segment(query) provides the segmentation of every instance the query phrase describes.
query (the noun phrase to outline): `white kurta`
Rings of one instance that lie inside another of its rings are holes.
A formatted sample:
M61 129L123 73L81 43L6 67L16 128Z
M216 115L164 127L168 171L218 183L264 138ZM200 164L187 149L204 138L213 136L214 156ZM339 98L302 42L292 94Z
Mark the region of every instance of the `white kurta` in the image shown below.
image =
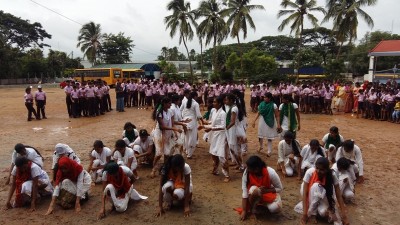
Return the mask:
M300 153L301 157L302 155L302 160L301 169L310 168L311 168L315 167L315 163L317 159L324 156L319 155L318 152L319 151L316 151L313 153L309 144L308 144L304 146ZM322 151L323 153L325 152L323 151Z
M261 114L259 118L258 129L258 137L261 138L273 139L277 137L278 137L277 126L277 122L275 118L275 113L274 116L274 125L273 127L269 127L266 123L263 116ZM274 110L278 109L277 108L276 104L274 104Z
M352 151L348 153L345 151L343 147L338 148L336 155L336 160L337 162L340 158L344 157L356 163L355 164L355 165L359 171L359 175L362 176L363 176L363 161L362 154L360 148L356 145L354 145L354 147Z
M237 106L233 105L231 110L231 114L235 113L236 115L235 125L226 131L227 140L230 150L232 150L236 153L238 151L238 147L237 138L238 138L237 133L237 126L241 125L240 124L238 117L238 110ZM229 106L225 106L226 108L226 113L228 117L229 107Z
M206 126L206 128L222 128L223 130L214 131L210 131L208 134L208 138L210 143L210 148L209 153L215 156L221 157L225 158L226 156L225 148L226 140L226 133L225 129L226 125L226 115L225 111L221 108L217 111L214 107L210 112L211 118L211 125Z
M184 144L188 157L191 157L195 149L197 144L198 126L197 120L201 118L202 116L200 112L199 104L193 99L192 98L192 103L190 108L187 108L187 101L182 103L180 109L182 113L183 120L187 119L191 119L191 123L190 121L187 126L187 131L185 135L185 142Z

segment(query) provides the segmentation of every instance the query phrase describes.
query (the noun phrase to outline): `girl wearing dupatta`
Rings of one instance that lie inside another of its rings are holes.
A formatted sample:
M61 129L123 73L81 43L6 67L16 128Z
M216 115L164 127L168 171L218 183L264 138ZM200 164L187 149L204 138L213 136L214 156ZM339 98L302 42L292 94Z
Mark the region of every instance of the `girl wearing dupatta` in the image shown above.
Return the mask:
M286 134L286 131L290 131L294 133L295 137L293 138L296 138L296 131L300 131L300 114L298 108L298 106L294 101L290 95L285 94L282 98L282 102L283 102L279 107L279 113L280 119L279 119L282 129L282 134ZM281 139L283 139L283 135L281 135Z
M325 134L323 138L322 139L322 147L323 145L326 151L326 155L328 156L328 160L333 163L335 162L335 160L337 149L338 148L341 146L344 141L344 140L343 136L339 134L339 130L338 127L334 126L332 126L329 131L329 133Z
M21 156L16 158L14 167L11 173L12 177L12 183L9 190L8 196L5 207L5 210L10 209L14 207L23 207L27 203L31 203L31 211L36 211L36 199L42 195L51 194L53 190L50 180L46 172L40 168L37 164L33 163L23 156ZM11 199L14 193L14 190L16 194L15 201L12 205Z
M47 212L46 215L52 214L54 210L54 205L56 202L64 208L66 209L71 208L75 206L75 211L80 213L81 209L80 201L88 198L88 192L91 186L91 177L89 173L84 170L82 166L73 160L64 156L59 158L55 171L56 176L55 183L55 188L53 193L53 197Z
M242 209L240 209L241 216L241 220L245 220L249 213L256 213L257 206L262 206L268 209L269 213L278 213L282 208L282 202L279 194L283 189L283 187L279 177L275 170L270 167L267 167L264 161L260 157L256 156L251 156L246 162L247 168L244 173L242 179Z
M191 169L189 165L185 163L183 156L178 154L168 158L161 171L161 175L159 191L159 208L155 216L158 217L165 213L163 204L165 201L165 209L168 210L171 208L173 201L183 201L184 205L184 216L186 217L190 216L190 202L191 204L193 186L192 182Z
M272 140L278 136L278 132L281 132L281 128L279 120L279 113L278 109L276 105L273 101L272 93L267 92L264 97L264 101L259 104L258 109L258 113L252 125L254 129L257 120L260 116L260 119L258 125L258 132L259 144L260 144L259 148L259 152L261 152L263 148L263 140L265 137L268 141L268 151L267 156L270 157L272 150Z
M339 186L339 182L333 171L329 167L329 162L326 158L322 157L316 161L315 168L308 169L304 177L301 188L302 202L296 205L295 211L303 215L300 222L301 225L307 224L307 222L316 223L316 219L317 215L328 219L328 222L334 222L341 224L348 225L349 223L347 218L345 206L341 194ZM340 216L339 214L336 202L339 203L340 211Z
M106 198L110 198L109 199L112 205L112 210L116 210L118 212L123 212L127 210L129 199L138 200L143 200L148 198L141 195L134 189L132 183L136 180L131 170L126 167L120 167L116 162L110 162L105 166L102 178L103 182L103 186L102 205L98 218L100 219L105 217L105 210Z

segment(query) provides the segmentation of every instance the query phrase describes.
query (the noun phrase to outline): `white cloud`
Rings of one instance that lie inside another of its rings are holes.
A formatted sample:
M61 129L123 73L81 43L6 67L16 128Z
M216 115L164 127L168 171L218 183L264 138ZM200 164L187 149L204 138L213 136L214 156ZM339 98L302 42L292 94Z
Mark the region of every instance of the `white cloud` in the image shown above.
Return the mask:
M115 1L97 0L0 0L1 10L32 22L40 22L46 31L52 35L52 39L45 41L55 49L69 53L73 51L75 56L83 55L76 46L78 33L81 26L34 3L34 1L47 7L82 24L92 21L101 24L103 32L110 33L123 32L134 40L136 47L133 52L133 60L138 61L147 61L154 60L164 45L168 47L179 46L180 51L185 52L183 45L178 46L178 36L170 38L169 31L165 30L164 17L170 14L166 9L167 0L121 0ZM282 20L277 18L277 14L280 9L280 0L252 0L250 4L262 4L266 10L257 10L251 13L257 28L255 32L249 29L247 41L257 40L263 36L281 34L276 30ZM400 20L397 16L397 11L398 0L379 0L377 6L363 8L376 21L373 30L391 31L393 22L393 33L400 33ZM366 32L372 30L360 19L358 31L358 36L360 40ZM191 50L201 51L196 37L187 45ZM200 0L190 0L192 9L198 7ZM228 39L224 44L237 42L236 40ZM324 6L326 2L322 0L318 0L318 4ZM290 30L286 29L282 34L288 34ZM323 25L329 27L328 23Z

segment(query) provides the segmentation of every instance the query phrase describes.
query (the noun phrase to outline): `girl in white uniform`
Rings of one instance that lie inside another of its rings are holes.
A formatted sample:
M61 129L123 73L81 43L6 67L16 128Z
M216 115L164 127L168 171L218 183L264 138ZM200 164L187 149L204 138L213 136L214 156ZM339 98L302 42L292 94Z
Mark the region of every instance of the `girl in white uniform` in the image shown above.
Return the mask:
M174 127L174 123L170 109L171 103L171 99L164 97L154 110L152 117L155 122L156 120L156 126L152 133L154 141L156 151L153 163L153 168L150 177L154 179L158 166L158 162L164 154L164 162L171 154L171 149L173 145L172 137L174 132L182 133L182 130L176 127Z
M238 132L237 133L238 129L237 127L241 125L240 124L239 118L243 118L243 114L235 104L235 100L236 100L235 96L232 94L227 94L224 100L225 106L225 110L227 114L226 119L226 126L227 144L233 160L236 164L238 169L242 171L244 171L244 167L242 164L242 160L241 149L238 140L239 139Z
M210 122L205 122L208 124L204 126L205 130L208 134L208 140L210 144L210 148L209 152L212 156L213 164L213 169L211 173L218 176L218 170L219 164L221 164L223 173L225 177L224 182L228 182L230 181L228 160L227 159L229 153L226 147L226 130L225 132L226 124L226 114L222 107L223 105L223 97L215 97L213 103L214 108L210 111Z
M121 139L116 141L115 148L115 152L114 150L113 157L114 161L118 163L118 165L123 166L125 166L131 170L135 176L136 179L139 179L138 174L136 169L138 164L134 152L132 148L126 147L126 144L124 140Z
M339 181L339 185L340 191L342 197L345 202L351 202L353 201L355 196L355 192L356 176L352 167L351 161L343 157L339 159L338 159L336 163L332 165L331 169L335 172L337 177Z
M292 131L287 131L284 135L284 140L280 141L278 145L278 166L282 171L283 175L289 177L293 176L295 172L300 173L299 159L300 155L300 146L298 142L294 139L294 135Z
M278 109L276 105L273 101L273 97L271 93L267 92L264 97L264 101L262 101L258 107L258 113L252 125L255 129L255 124L258 118L260 117L258 125L259 148L258 152L261 152L263 148L263 140L265 137L268 141L268 145L267 156L270 157L272 152L272 140L278 136L278 132L281 132L280 120L279 113Z
M191 92L188 96L187 101L182 101L182 103L180 107L180 109L182 113L182 118L185 120L190 120L190 121L187 125L187 130L185 133L185 144L184 142L185 149L187 156L188 159L191 159L192 157L197 144L198 132L198 122L202 117L202 116L200 112L199 104L193 98L197 96L197 92Z
M343 142L343 146L339 148L338 149L336 155L336 160L340 159L340 158L344 157L348 159L352 162L352 168L354 172L357 177L357 183L362 183L364 182L363 169L363 159L362 155L361 150L358 146L354 144L354 141L350 140L345 140L347 141Z
M96 140L93 145L93 149L94 148L91 152L90 157L90 163L87 170L90 174L91 172L93 182L97 183L101 181L103 171L104 167L110 160L112 155L112 151L107 146L106 148L101 140Z
M318 140L314 139L312 139L309 144L305 145L301 151L300 154L299 164L300 164L301 173L298 174L299 179L303 178L302 177L309 168L314 168L316 160L320 157L325 157L324 151L322 147L320 145Z

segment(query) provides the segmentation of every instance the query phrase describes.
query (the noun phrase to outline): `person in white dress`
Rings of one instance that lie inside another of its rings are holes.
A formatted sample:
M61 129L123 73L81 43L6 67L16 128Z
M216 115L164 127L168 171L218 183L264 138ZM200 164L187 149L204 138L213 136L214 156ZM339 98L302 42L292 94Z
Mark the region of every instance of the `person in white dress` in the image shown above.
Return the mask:
M133 149L137 160L141 160L140 163L145 164L149 165L153 163L154 157L154 144L153 140L145 129L141 129L139 132L139 135L133 143Z
M123 212L127 210L128 204L130 200L144 200L148 198L139 194L133 187L133 182L135 178L131 170L125 168L128 167L120 167L116 162L109 162L104 169L102 178L103 184L103 191L101 208L99 214L98 218L101 219L106 216L105 209L106 199L108 198L112 206L112 211Z
M150 177L154 179L157 169L158 171L158 162L164 155L164 162L171 154L171 150L173 146L172 136L174 132L182 133L182 130L174 126L174 123L170 109L171 105L171 100L165 96L161 101L155 108L153 112L152 119L157 122L154 131L153 129L152 135L154 142L156 151L153 163L153 168Z
M36 204L37 200L40 196L51 195L53 188L51 184L50 180L46 172L40 168L37 164L33 163L23 156L18 156L15 161L15 165L11 173L12 177L12 182L8 193L8 197L4 209L6 210L10 209L14 207L22 207L26 204L30 204L30 211L36 211ZM12 197L15 191L16 195L15 200L12 204L11 202Z
M233 161L236 165L236 169L237 169L243 172L244 168L242 157L241 148L239 140L242 137L238 133L238 126L241 126L240 121L243 117L243 114L235 104L236 98L233 94L227 94L224 99L225 107L226 115L227 113L226 120L226 126L227 144Z
M191 121L191 119L187 118L188 119L184 120L183 121L182 112L180 109L179 105L181 105L181 101L180 97L176 94L172 94L171 97L172 103L170 109L173 116L174 124L177 128L181 129L185 132L179 133L175 133L176 137L174 138L173 139L174 143L173 150L173 154L183 154L183 150L185 141L185 133L187 133L188 132L187 127L187 123Z
M339 128L335 126L332 126L329 131L329 133L325 134L322 139L322 145L324 146L326 153L327 156L329 160L332 164L335 163L335 160L337 149L338 148L341 146L344 141L344 140L343 136L339 134Z
M337 177L339 181L339 186L341 194L345 203L348 203L353 201L355 197L356 174L351 161L343 157L339 159L338 159L336 163L332 165L331 169L335 172Z
M125 142L127 146L132 147L133 145L133 143L139 135L138 131L137 130L135 125L130 122L126 122L128 123L125 123L123 132L122 133L122 138Z
M133 149L129 147L127 147L125 141L121 139L120 139L116 141L115 146L115 150L112 157L115 162L117 162L117 164L121 166L125 166L130 169L133 173L136 179L139 179L138 174L136 169L138 164Z
M320 145L318 140L316 139L312 139L309 144L305 145L301 151L300 153L299 162L301 171L298 175L299 179L301 180L305 173L309 168L314 168L316 160L320 157L325 157L325 152L321 146Z
M241 221L245 220L249 212L256 214L256 207L260 205L264 206L270 213L277 213L281 211L282 207L282 201L279 193L283 190L283 186L279 177L279 176L273 168L267 166L265 162L261 158L257 156L251 156L246 162L247 167L243 174L242 181L242 204Z
M287 131L284 135L284 140L280 141L278 145L278 168L283 171L282 172L284 176L290 177L294 175L296 173L300 173L300 167L299 163L300 153L300 144L295 140L293 132L289 131Z
M43 168L43 158L38 150L33 147L25 145L21 143L19 143L15 145L12 155L10 170L10 172L8 176L6 182L7 186L10 182L11 177L11 173L15 165L15 161L17 157L21 156L25 156L27 159L31 161L37 165L41 168Z
M349 225L345 206L340 194L339 182L333 171L329 167L329 160L323 157L321 157L316 161L315 168L308 169L304 177L300 190L302 197L302 202L296 205L295 211L302 214L300 224L304 225L308 222L317 223L316 219L318 215L324 218L328 218L328 222L335 222L338 224ZM340 208L340 214L337 206L338 204Z
M96 140L93 145L93 149L90 154L90 162L87 171L91 174L93 182L96 183L101 182L102 175L104 167L107 163L111 160L112 152L110 148L104 146L103 142L100 140Z
M160 179L159 194L159 206L156 215L157 217L165 213L163 205L164 201L166 204L166 209L170 209L173 203L173 200L183 202L184 208L184 216L189 217L191 213L190 206L192 198L193 186L190 166L186 163L182 155L178 154L172 156L168 158L161 172L162 175Z
M296 132L301 130L300 129L300 113L298 107L298 106L294 101L290 95L286 94L282 96L282 103L279 107L279 111L280 119L279 119L282 129L281 136L281 140L283 140L283 135L287 132L285 131L289 131L293 132L295 139L296 137Z
M194 151L196 148L198 137L198 121L203 117L201 116L199 104L193 99L197 96L197 92L192 92L188 95L186 95L187 99L187 101L182 101L180 108L182 115L183 120L191 121L187 124L187 131L185 131L185 137L184 146L187 156L188 159L192 159Z
M278 137L278 133L282 131L280 124L280 118L278 109L276 105L273 101L273 97L271 93L267 92L264 97L264 101L259 104L258 109L258 113L253 123L253 128L255 128L255 124L258 118L259 118L258 128L259 148L258 152L261 152L263 149L263 140L265 137L268 141L267 148L267 156L270 157L272 152L272 140L277 137Z
M355 145L353 140L346 140L345 142L344 140L342 147L338 148L336 155L336 160L337 160L343 157L349 159L352 163L352 167L357 178L357 183L363 183L364 181L363 166L363 159L362 155L361 150L359 146Z
M213 168L211 172L214 175L219 175L218 168L220 164L222 168L222 172L225 177L224 182L230 182L229 170L228 157L229 152L227 147L226 149L226 129L225 131L226 125L226 112L222 109L223 103L223 98L219 96L214 98L213 103L214 108L210 111L210 120L206 125L199 127L204 129L208 134L208 141L210 144L210 148L209 153L211 154L213 162Z

